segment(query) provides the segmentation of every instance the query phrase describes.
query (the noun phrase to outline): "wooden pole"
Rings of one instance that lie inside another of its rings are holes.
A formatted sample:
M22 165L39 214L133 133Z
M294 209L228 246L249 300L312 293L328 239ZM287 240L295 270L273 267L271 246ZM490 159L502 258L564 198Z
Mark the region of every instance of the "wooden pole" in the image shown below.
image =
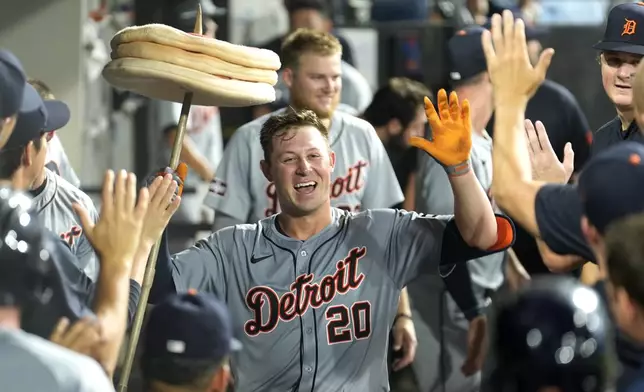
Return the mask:
M134 361L141 330L143 323L149 295L155 274L155 270L161 239L159 238L152 249L148 259L145 271L140 298L135 315L134 322L131 329L131 335L127 346L126 359L121 375L118 386L118 392L126 392ZM180 163L180 155L193 96L193 92L187 92L184 96L181 112L170 160L169 165L175 171ZM202 29L202 11L199 4L195 24L194 33L199 35L203 34Z

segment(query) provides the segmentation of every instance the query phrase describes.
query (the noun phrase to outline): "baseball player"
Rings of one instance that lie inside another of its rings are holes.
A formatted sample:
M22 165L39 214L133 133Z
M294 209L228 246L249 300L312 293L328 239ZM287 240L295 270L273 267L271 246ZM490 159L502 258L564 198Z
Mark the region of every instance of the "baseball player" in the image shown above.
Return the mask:
M356 211L373 208L389 208L402 202L404 197L386 152L373 127L365 121L336 110L341 95L341 45L332 34L299 28L287 38L282 48L282 62L285 77L291 92L291 107L311 108L330 129L329 134L331 146L337 154L331 190L332 206L350 211ZM287 108L263 116L241 127L233 134L226 147L223 159L203 203L216 211L213 231L238 224L255 222L280 212L275 184L253 169L258 167L263 156L261 143L257 136L262 126L271 116L291 110ZM404 291L399 314L410 316Z
M34 207L42 223L61 237L77 257L78 266L95 282L99 271L98 260L93 248L84 235L78 217L72 209L73 203L80 203L89 211L94 221L99 217L91 199L84 193L45 167L48 142L53 138L54 132L67 124L70 114L67 105L60 101L44 100L48 115L47 128L43 130L28 121L19 121L0 156L0 164L6 172L0 173L4 177L13 177L32 192Z
M599 58L603 87L608 97L614 105L618 115L595 132L590 154L594 155L613 144L626 140L644 142L644 136L639 131L637 124L634 120L634 114L632 84L636 68L644 54L644 36L637 27L637 23L644 23L644 8L639 3L627 2L612 7L608 15L603 40L593 46L599 52Z
M415 324L418 330L417 360L412 364L421 391L473 391L480 387L480 368L483 359L482 338L475 345L469 335L482 337L485 320L484 310L491 297L504 281L503 266L505 253L498 253L468 262L467 266L472 279L476 302L469 308L461 309L445 288L445 284L439 276L427 275L415 280L408 288L412 305ZM484 129L493 112L492 87L486 72L486 64L481 42L482 27L471 27L458 31L448 42L448 57L450 65L450 83L461 99L467 99L475 109L472 113L472 145L471 162L473 171L484 190L489 194L492 181L492 140ZM439 162L424 154L419 160L416 190L416 212L442 215L454 213L455 201L450 190L448 177Z
M74 352L30 334L21 329L21 314L29 314L39 307L47 305L51 299L52 282L50 272L54 266L51 262L46 251L48 238L47 233L28 209L29 205L27 196L4 189L0 194L1 236L3 240L0 249L0 313L0 352L3 358L0 362L0 379L5 390L24 392L39 390L60 392L72 390L104 392L113 391L112 384L98 364L90 358ZM19 248L10 244L7 240L20 241L28 246ZM27 378L19 376L26 371L30 372Z
M431 103L427 101L434 138L432 142L423 139L415 140L415 145L427 150L443 164L449 175L456 202L456 215L440 217L390 209L368 209L361 212L353 212L331 207L332 175L336 158L327 128L312 111L288 111L267 119L260 132L263 159L260 170L274 184L281 212L252 224L243 224L223 229L170 258L165 244L160 252L151 297L152 303L165 293L191 289L213 293L226 302L231 312L236 335L246 349L232 355L231 366L237 390L245 391L338 391L342 390L388 391L387 356L388 335L394 318L401 289L421 273L436 273L443 260L455 263L506 249L513 240L513 226L507 218L495 217L486 195L470 169L471 135L467 100L460 108L456 94L449 103L443 90L438 100L439 116Z
M496 14L492 20L492 35L485 35L483 40L489 71L495 90L495 107L497 118L495 134L493 192L500 207L537 238L541 239L553 254L562 260L560 265L572 267L578 262L588 260L599 264L600 270L604 270L605 249L604 232L610 224L622 218L644 211L644 200L641 196L641 186L644 175L644 145L631 141L620 142L591 158L580 175L577 186L564 184L549 184L531 180L532 176L524 132L515 132L522 128L524 105L545 74L553 53L551 49L544 51L538 64L533 69L522 54L527 50L521 36L522 22L512 22L512 13L504 13L502 17ZM625 370L619 379L626 381L639 366L637 359L642 358L631 354L640 350L618 334L618 352L621 364ZM643 71L640 64L636 81ZM561 165L558 161L553 166ZM548 143L545 137L542 142Z
M147 392L184 388L200 392L226 392L229 383L230 371L228 358L232 352L240 350L242 346L234 339L230 315L224 304L211 295L191 292L178 295L171 295L161 303L154 307L150 314L144 342L141 363L145 385L149 385Z
M0 49L0 150L4 147L15 127L18 113L22 111L28 111L38 108L37 104L34 104L34 98L27 90L27 79L20 61L14 54L8 51Z
M76 188L80 188L80 180L70 163L59 137L55 132L47 145L47 154L45 167L62 177ZM47 84L39 79L29 78L28 83L32 85L40 95L43 100L55 100L56 98Z

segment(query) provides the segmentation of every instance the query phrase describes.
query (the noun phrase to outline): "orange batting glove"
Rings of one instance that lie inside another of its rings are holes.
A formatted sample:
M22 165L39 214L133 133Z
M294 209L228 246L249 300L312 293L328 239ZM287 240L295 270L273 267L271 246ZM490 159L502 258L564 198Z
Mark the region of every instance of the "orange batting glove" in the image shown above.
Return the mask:
M438 93L437 99L438 105L438 114L429 99L425 96L425 112L432 130L432 141L419 137L410 138L410 145L424 150L443 166L450 177L465 174L470 171L470 154L472 143L470 113L469 102L465 99L461 107L456 92L450 94L449 101L445 90L441 89Z

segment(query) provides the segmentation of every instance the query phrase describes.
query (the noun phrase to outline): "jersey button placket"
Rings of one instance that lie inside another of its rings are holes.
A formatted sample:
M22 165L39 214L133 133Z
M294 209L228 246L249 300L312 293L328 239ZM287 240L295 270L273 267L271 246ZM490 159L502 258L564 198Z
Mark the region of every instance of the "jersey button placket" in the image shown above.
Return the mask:
M303 340L303 357L302 359L304 363L302 376L299 390L310 390L312 387L314 368L316 346L317 342L314 335L314 310L310 306L302 316L302 326L307 335ZM297 259L298 271L300 275L308 274L309 258L309 253L304 249L300 249Z

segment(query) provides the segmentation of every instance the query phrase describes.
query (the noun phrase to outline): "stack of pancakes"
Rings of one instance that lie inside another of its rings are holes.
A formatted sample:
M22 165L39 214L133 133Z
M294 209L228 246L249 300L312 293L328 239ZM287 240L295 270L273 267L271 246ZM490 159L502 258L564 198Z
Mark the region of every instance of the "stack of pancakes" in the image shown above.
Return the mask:
M265 104L275 101L274 86L278 79L277 72L281 66L279 56L272 51L238 45L215 39L187 33L169 26L158 24L128 27L115 34L110 43L112 60L106 65L103 71L104 78L115 87L131 91L150 98L182 103L186 92L193 92L192 104L205 106L238 107Z

